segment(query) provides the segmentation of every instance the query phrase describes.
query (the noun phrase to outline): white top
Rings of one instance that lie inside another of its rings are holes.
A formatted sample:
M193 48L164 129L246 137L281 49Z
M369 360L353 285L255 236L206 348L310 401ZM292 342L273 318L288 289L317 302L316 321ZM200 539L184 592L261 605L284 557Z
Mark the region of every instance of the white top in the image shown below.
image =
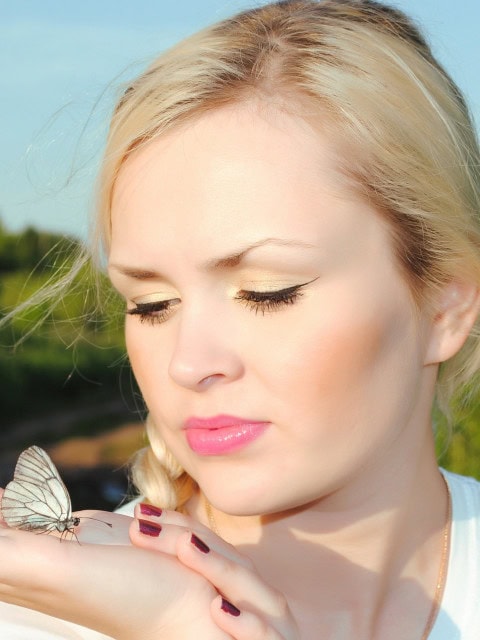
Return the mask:
M429 636L429 640L480 640L480 483L473 479L443 471L449 486L452 499L452 523L451 546L447 577L441 608L434 626Z
M450 555L446 584L441 608L428 640L480 640L480 482L444 471L444 475L448 483L452 498L452 531ZM30 610L0 602L0 639L5 640L111 640L106 636L88 629ZM135 501L122 507L119 511L126 515L132 515Z

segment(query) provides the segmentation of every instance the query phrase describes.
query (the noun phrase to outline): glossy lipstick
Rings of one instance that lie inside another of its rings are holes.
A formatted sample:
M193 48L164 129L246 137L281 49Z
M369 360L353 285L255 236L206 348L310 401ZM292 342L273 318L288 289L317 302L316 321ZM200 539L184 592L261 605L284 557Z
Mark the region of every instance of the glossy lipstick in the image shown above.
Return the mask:
M223 455L243 448L261 436L269 426L269 422L256 421L223 414L206 418L199 418L191 417L185 422L186 438L191 449L200 455Z

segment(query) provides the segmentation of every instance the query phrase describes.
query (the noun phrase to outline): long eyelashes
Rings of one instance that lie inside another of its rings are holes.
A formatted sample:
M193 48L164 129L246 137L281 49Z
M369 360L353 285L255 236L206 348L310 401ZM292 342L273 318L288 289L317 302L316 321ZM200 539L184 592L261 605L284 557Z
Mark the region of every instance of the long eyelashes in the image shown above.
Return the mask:
M295 304L303 294L302 288L311 282L306 283L292 286L284 289L273 291L258 291L240 290L234 299L239 301L257 314L260 313L263 315L268 312L272 312L286 306ZM127 314L139 316L140 322L146 322L153 325L162 323L167 319L170 314L173 307L180 303L180 299L173 299L171 300L143 303L136 303L136 306L132 309L127 310Z
M260 312L263 316L267 312L276 310L280 307L294 304L303 294L300 288L306 285L297 285L280 290L267 292L260 292L241 290L235 297L235 299L241 301L244 305L253 310L256 314Z
M171 311L171 308L181 301L174 299L173 300L169 300L146 303L136 303L136 306L132 309L128 309L126 313L130 315L137 315L142 323L146 322L152 324L152 325L159 324L165 321Z

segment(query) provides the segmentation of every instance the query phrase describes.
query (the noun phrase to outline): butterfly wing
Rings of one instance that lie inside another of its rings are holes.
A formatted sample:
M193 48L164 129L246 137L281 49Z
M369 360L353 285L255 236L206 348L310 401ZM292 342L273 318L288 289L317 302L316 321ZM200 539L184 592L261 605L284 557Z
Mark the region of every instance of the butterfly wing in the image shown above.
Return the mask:
M3 518L11 527L32 531L45 532L54 530L63 531L73 528L74 522L71 513L71 504L69 494L56 468L46 452L37 446L32 446L20 455L14 473L14 480L6 485L2 499L1 506Z

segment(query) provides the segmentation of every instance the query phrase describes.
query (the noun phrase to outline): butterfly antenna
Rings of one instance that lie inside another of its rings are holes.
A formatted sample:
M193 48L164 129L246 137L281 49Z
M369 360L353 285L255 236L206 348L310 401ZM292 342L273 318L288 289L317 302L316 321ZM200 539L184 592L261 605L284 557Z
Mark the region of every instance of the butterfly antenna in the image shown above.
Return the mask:
M93 517L81 516L81 519L88 519L103 523L111 528L113 527L112 523L106 522L104 521Z

